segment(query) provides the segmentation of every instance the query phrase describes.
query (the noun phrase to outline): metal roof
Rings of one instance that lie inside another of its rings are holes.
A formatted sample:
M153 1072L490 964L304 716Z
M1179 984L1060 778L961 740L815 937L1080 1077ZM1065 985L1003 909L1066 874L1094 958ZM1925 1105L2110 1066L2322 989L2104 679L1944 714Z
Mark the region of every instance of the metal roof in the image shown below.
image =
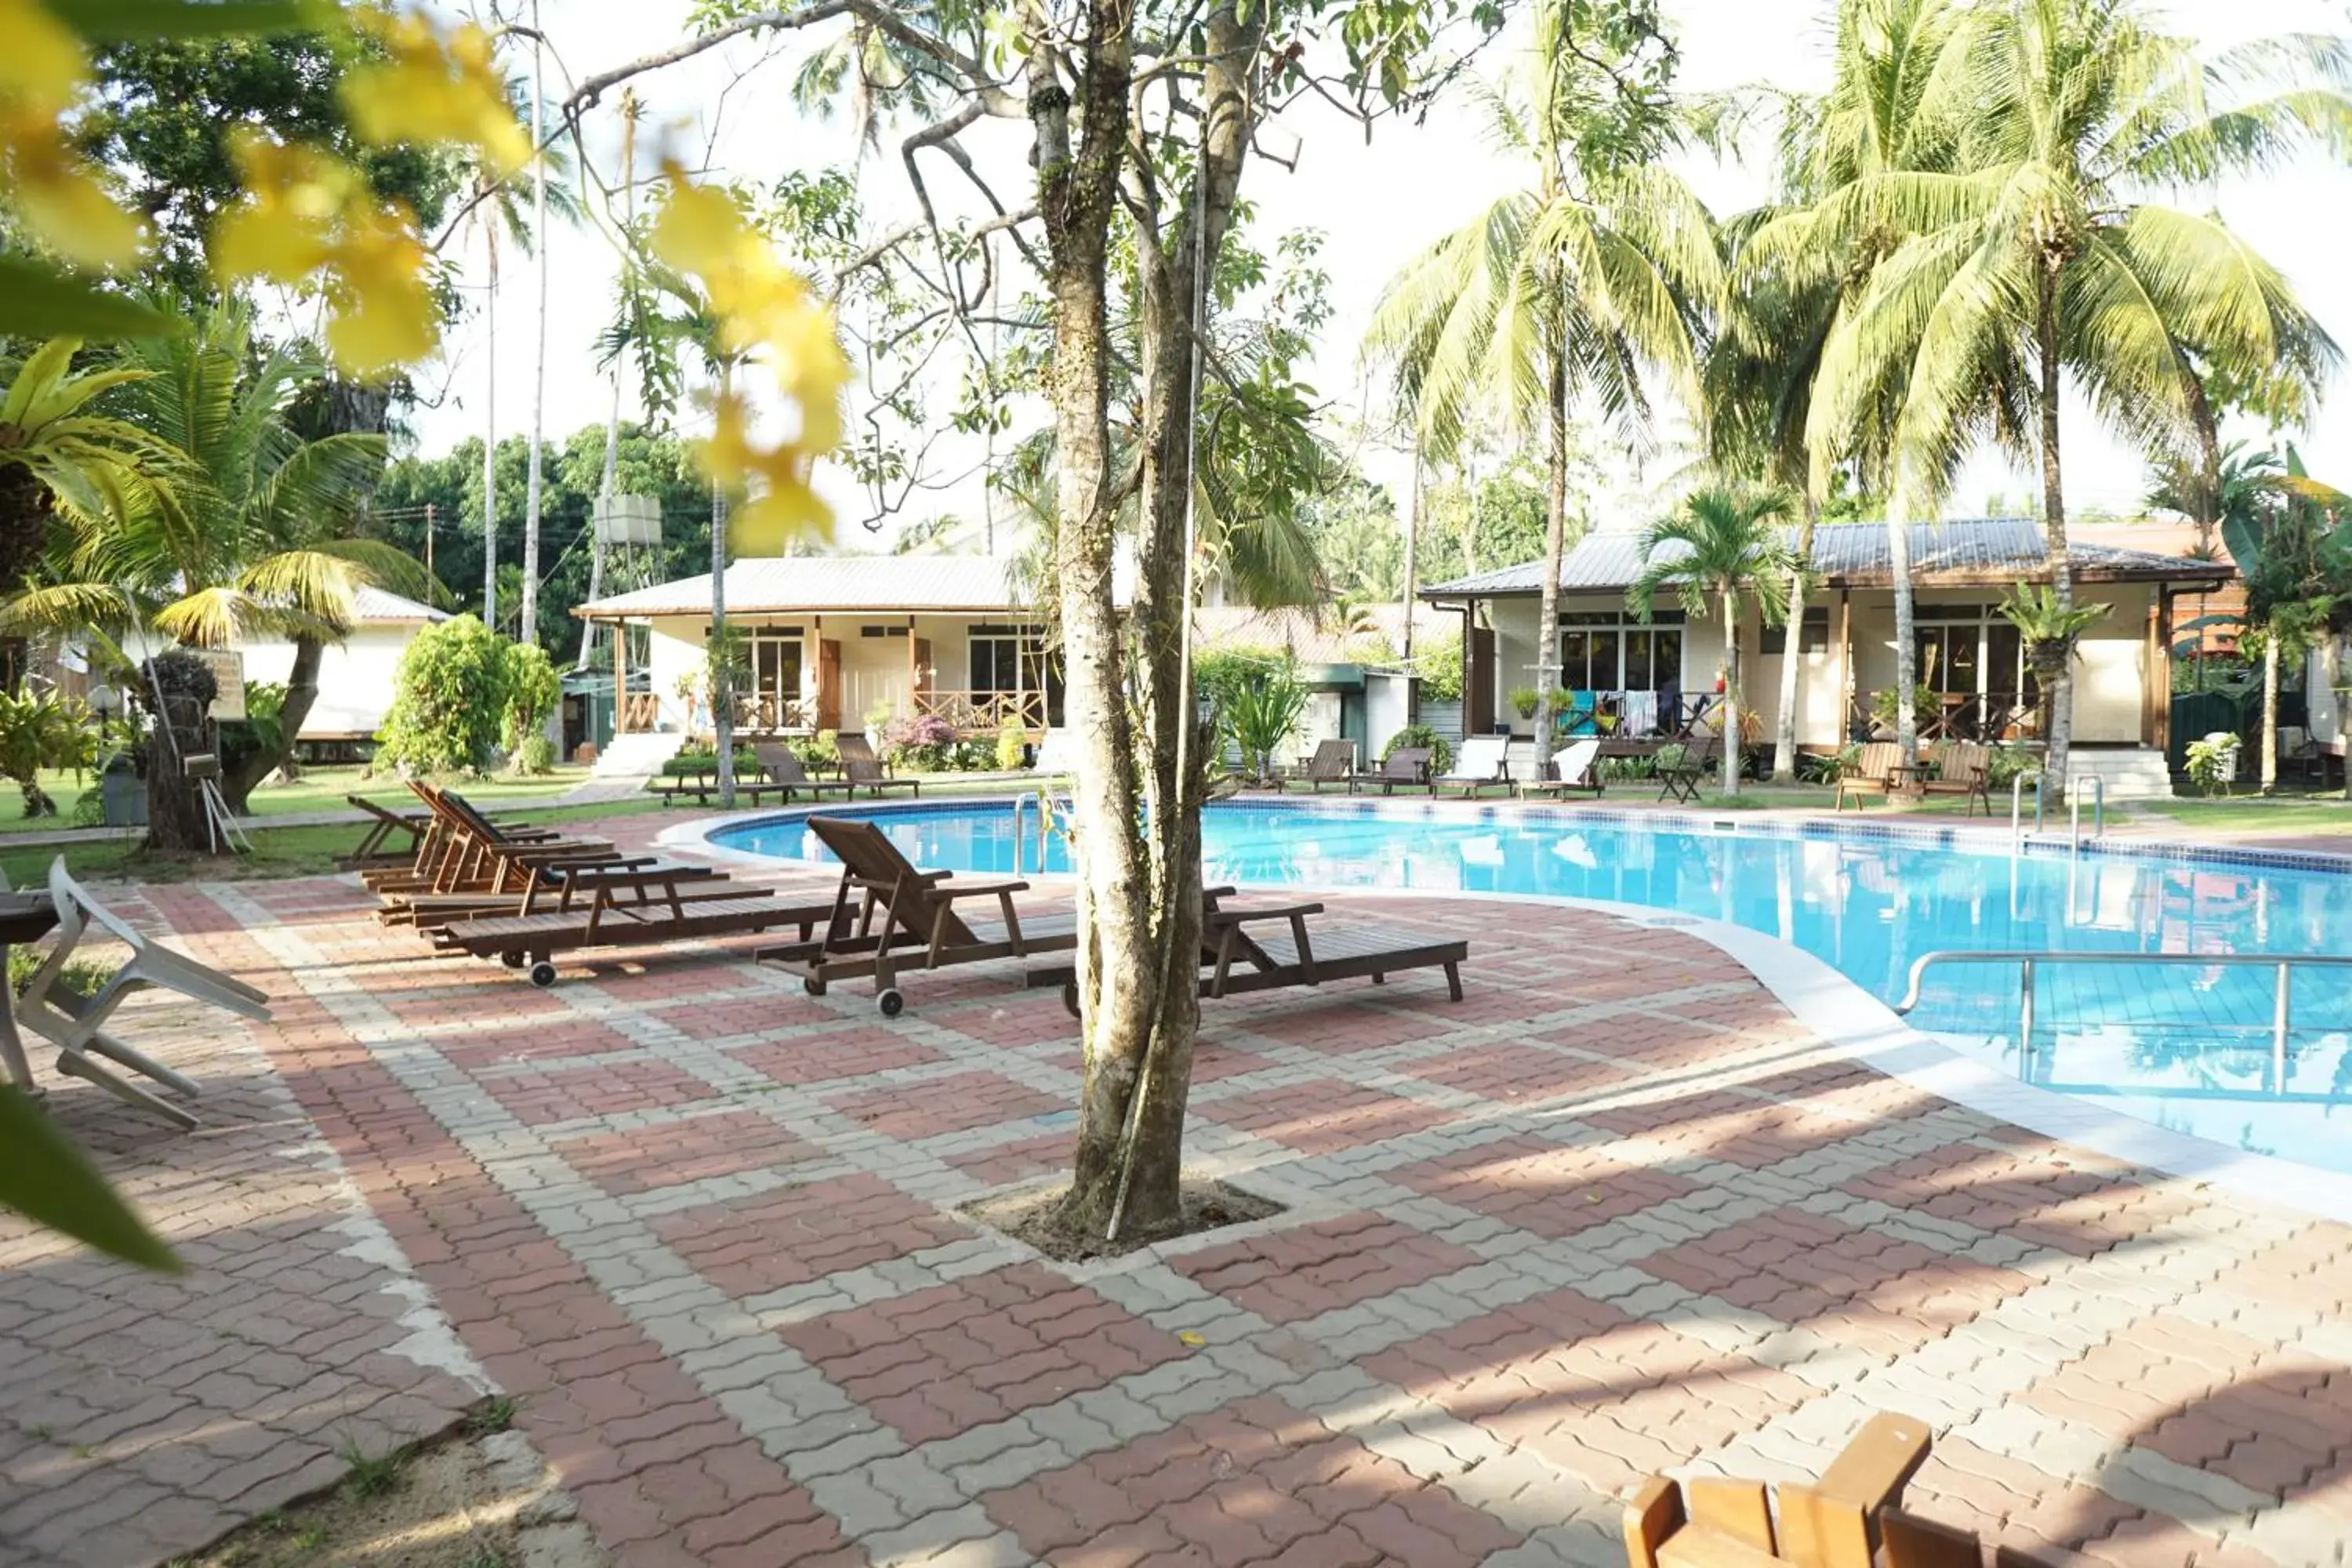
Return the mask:
M357 621L363 622L431 622L449 619L449 613L374 586L362 584L354 592Z
M728 566L725 577L726 605L729 616L862 611L1026 614L1028 606L1012 591L1008 561L990 556L906 555L902 556L804 556L748 559ZM599 599L572 612L589 619L709 614L712 579L706 574Z
M2046 558L2046 541L2039 523L2024 519L1981 519L1911 525L1912 579L1954 585L2007 584L2037 573ZM1888 528L1882 523L1821 524L1814 532L1811 569L1828 586L1890 586ZM2074 541L2068 552L2076 576L2085 581L2174 581L2233 577L2230 563ZM1645 563L1638 533L1606 531L1589 534L1563 557L1559 585L1562 591L1624 589L1639 576ZM1422 596L1445 599L1539 594L1542 563L1533 561L1426 587Z

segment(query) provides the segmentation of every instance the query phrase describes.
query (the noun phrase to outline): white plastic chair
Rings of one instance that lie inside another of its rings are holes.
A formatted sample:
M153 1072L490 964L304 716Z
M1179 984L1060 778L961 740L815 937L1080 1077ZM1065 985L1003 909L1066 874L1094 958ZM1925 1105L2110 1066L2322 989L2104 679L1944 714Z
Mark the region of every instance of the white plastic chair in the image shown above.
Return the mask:
M50 869L49 889L58 919L55 947L16 1005L19 1023L58 1048L58 1070L97 1085L185 1129L200 1123L196 1115L117 1075L93 1058L103 1058L152 1079L183 1097L193 1097L201 1091L195 1082L127 1046L104 1029L110 1016L131 993L146 987L168 990L258 1021L270 1017L265 993L150 941L128 922L99 905L68 874L62 856ZM63 974L76 947L93 926L131 948L132 956L93 992L83 993L66 982Z

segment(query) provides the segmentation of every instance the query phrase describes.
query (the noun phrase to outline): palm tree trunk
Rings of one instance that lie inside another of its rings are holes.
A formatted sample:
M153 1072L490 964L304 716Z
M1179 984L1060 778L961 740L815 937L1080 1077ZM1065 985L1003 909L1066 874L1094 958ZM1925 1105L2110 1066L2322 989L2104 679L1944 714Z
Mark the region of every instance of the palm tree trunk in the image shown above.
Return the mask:
M1557 332L1551 344L1548 402L1550 433L1544 563L1538 616L1536 679L1538 699L1535 717L1535 752L1537 776L1542 776L1542 764L1551 752L1555 692L1561 683L1559 623L1559 583L1564 552L1568 472L1568 384L1565 345Z
M1740 601L1736 584L1725 583L1721 594L1725 644L1725 711L1723 721L1722 789L1727 797L1738 796L1743 751L1741 669L1739 642Z
M281 742L274 751L258 752L225 773L220 784L230 811L238 815L246 814L251 790L290 759L301 729L319 694L319 680L324 645L316 638L298 636L292 639L294 653L280 718Z
M2060 437L2060 368L2056 294L2058 279L2055 261L2045 261L2039 270L2036 333L2040 379L2042 470L2048 570L2058 606L2063 610L2073 606L2073 584L2063 494ZM2063 805L2068 784L2073 703L2073 660L2072 653L2049 679L2049 720L2045 754L2045 784L2052 804Z
M710 639L706 654L714 731L716 775L720 809L732 809L735 803L735 778L733 765L733 700L730 661L728 658L724 575L727 564L727 497L719 485L712 484L710 499L710 535L712 616ZM724 396L728 378L722 372L721 391Z
M497 302L499 282L499 251L494 220L485 216L484 226L487 252L485 419L483 469L484 508L483 531L484 577L482 618L486 626L497 628L497 555L496 450L497 447L496 387Z
M1904 514L1908 508L1899 505L1894 509L1898 513L1889 523L1889 551L1895 625L1896 733L1904 765L1916 765L1917 756L1917 717L1915 700L1917 682L1915 604L1911 580L1910 522Z
M1798 747L1798 710L1803 619L1806 602L1806 572L1810 563L1819 508L1809 492L1795 549L1798 568L1791 575L1782 663L1780 668L1777 734L1773 780L1776 784L1794 784L1796 776Z
M520 642L536 643L541 521L543 497L543 422L548 330L549 262L546 216L546 163L543 156L535 160L533 225L537 268L535 362L522 570ZM543 145L542 43L535 37L532 47L532 135L534 146ZM532 8L533 30L538 31L539 7L535 0Z
M2263 657L2263 724L2260 756L2260 792L2266 796L2275 792L2277 780L2279 707L2281 680L2281 661L2280 640L2274 626L2265 637Z

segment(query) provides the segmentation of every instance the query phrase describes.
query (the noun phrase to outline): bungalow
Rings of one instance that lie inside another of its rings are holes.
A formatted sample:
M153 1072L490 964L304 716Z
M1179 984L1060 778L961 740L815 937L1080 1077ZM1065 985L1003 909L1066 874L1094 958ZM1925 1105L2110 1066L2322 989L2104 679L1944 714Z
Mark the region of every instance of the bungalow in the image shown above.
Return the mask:
M2031 739L2039 698L2018 633L1996 610L2007 588L2041 573L2047 547L2038 523L2017 520L1974 520L1911 527L1916 671L1936 700L1920 721L1927 738ZM1605 531L1587 535L1561 562L1557 628L1563 688L1588 696L1592 726L1624 739L1667 737L1713 721L1725 637L1717 613L1690 617L1664 592L1645 620L1624 596L1644 564L1637 534ZM1765 626L1752 600L1738 630L1750 735L1776 732L1782 659L1801 659L1797 734L1806 748L1828 752L1871 730L1874 700L1895 684L1895 647L1888 531L1883 524L1830 524L1816 528L1811 566L1816 586L1800 627ZM2103 748L2129 754L2084 763L2157 788L2169 714L2169 656L2176 599L2210 591L2231 573L2226 563L2077 542L2069 548L2079 600L2114 606L2080 644L2074 735L2086 753ZM1464 617L1465 731L1532 733L1506 700L1510 690L1535 685L1541 563L1530 563L1425 587L1423 597Z
M867 712L886 707L897 717L943 717L966 736L993 735L1009 721L1034 738L1062 721L1062 678L1043 626L1001 557L944 556L757 557L727 567L724 585L728 626L747 639L749 679L735 694L737 731L752 734L856 728ZM710 726L702 689L711 618L711 577L706 574L602 598L574 610L581 617L627 630L613 638L620 733L700 732Z

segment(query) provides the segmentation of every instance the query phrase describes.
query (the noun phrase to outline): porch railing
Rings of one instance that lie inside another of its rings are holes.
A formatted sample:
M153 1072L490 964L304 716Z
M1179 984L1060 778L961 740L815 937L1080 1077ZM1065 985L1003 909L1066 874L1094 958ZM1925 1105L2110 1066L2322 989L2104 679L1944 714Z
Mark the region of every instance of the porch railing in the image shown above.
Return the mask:
M1948 694L1937 707L1919 709L1916 716L1918 739L1924 743L1950 741L1989 744L2033 739L2039 709L2034 700L2020 694L1998 692L1982 694ZM1849 705L1849 733L1877 734L1884 729L1875 710L1874 694L1856 694Z
M935 689L916 693L912 702L914 717L938 717L951 724L966 738L995 735L1010 722L1031 733L1042 733L1047 727L1047 697L1043 691L1011 692Z
M619 700L616 717L616 728L620 733L650 733L657 727L659 708L657 697L650 691L625 693Z
M782 699L774 694L740 693L735 696L737 731L767 732L811 729L814 728L812 710L798 699Z

